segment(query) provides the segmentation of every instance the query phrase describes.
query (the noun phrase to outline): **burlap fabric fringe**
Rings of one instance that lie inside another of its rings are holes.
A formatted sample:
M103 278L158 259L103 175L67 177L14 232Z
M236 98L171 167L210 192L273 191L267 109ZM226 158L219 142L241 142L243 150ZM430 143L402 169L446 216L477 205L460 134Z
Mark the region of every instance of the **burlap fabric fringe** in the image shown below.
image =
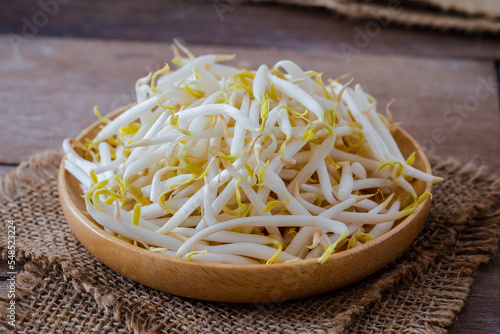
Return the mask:
M494 0L223 0L211 0L218 4L228 3L229 5L243 1L254 2L279 3L326 8L334 11L349 18L371 20L378 22L381 27L393 23L410 27L432 28L444 31L451 30L472 33L485 33L498 34L500 30L500 1ZM370 26L367 30L373 31L374 27Z
M492 210L500 198L500 180L485 177L481 168L473 165L464 166L453 160L432 159L435 174L443 176L447 182L437 186L430 216L422 232L409 249L391 265L369 278L350 287L317 297L282 303L240 305L204 302L177 297L145 287L117 274L94 259L74 237L66 223L58 200L56 175L60 157L56 152L47 152L33 157L3 180L0 187L0 220L15 219L17 223L17 260L25 266L17 278L17 333L194 333L242 332L319 333L377 333L381 332L444 333L462 307L479 264L487 261L494 253L499 237L500 213ZM7 299L1 299L0 311L0 333L15 333L6 322ZM1 230L0 253L3 258L7 257L5 242L6 231Z

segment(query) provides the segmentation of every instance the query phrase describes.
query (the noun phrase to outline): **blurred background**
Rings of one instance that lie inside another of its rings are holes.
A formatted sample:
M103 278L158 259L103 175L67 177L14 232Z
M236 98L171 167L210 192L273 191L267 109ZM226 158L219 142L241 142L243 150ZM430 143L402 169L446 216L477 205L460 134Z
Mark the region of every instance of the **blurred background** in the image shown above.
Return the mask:
M325 72L324 78L335 78L347 72L379 101L381 107L396 98L391 108L394 117L431 153L486 165L493 172L500 170L500 116L498 88L500 51L500 1L490 0L288 0L251 2L238 0L190 1L127 0L117 1L50 0L3 0L0 12L0 141L0 175L9 172L32 154L47 149L59 149L63 138L75 136L95 119L91 109L97 104L103 114L133 102L135 80L162 67L172 56L170 45L175 37L197 54L212 52L237 53L234 64L255 70L260 63L272 64L278 60L287 58L296 61L301 67ZM449 333L500 333L500 271L493 261L482 267L466 305Z

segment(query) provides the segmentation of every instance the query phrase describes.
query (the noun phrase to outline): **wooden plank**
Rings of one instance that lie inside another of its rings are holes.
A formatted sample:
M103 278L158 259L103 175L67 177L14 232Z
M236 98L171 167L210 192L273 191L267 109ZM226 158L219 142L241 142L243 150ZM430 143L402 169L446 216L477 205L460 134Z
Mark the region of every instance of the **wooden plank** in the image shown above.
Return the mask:
M480 267L480 270L474 279L474 282L471 288L470 293L465 305L453 325L450 329L449 334L492 333L498 333L500 326L500 317L498 311L500 307L499 297L500 281L500 268L498 265L500 262L500 252L497 252L493 259L488 263Z
M272 4L241 3L241 1L187 1L129 0L122 0L118 6L115 2L103 1L98 3L81 0L73 0L54 8L45 9L51 16L45 22L39 18L45 13L38 1L19 0L6 2L0 13L0 33L14 33L22 36L23 28L28 40L34 35L69 36L150 41L168 41L180 36L190 43L275 48L284 49L340 51L350 45L357 52L366 53L472 57L483 58L499 58L500 46L496 36L466 36L455 33L446 34L430 30L410 30L372 21L348 20L331 11L320 8L313 8ZM397 15L394 10L387 10L393 15Z
M59 148L62 138L75 136L93 120L92 107L97 104L103 114L134 100L133 88L136 79L161 66L170 56L169 45L162 43L127 42L64 39L40 39L25 46L26 53L21 57L11 56L7 46L8 42L4 36L0 41L0 57L6 60L0 64L0 106L3 111L0 135L9 144L1 147L0 162L17 163L37 151L47 148ZM500 122L496 87L483 88L484 84L495 80L494 63L487 61L446 59L406 56L361 54L353 57L350 63L346 62L342 54L318 51L266 50L252 48L206 47L192 47L197 54L209 52L238 53L238 58L233 63L255 69L260 63L272 64L281 59L292 59L306 69L314 68L325 72L325 77L336 77L347 72L355 76L356 81L362 83L364 88L378 99L381 111L392 98L397 99L391 108L396 120L404 123L404 127L425 146L444 156L454 156L464 160L487 164L494 168L500 167ZM465 105L463 113L453 112L453 105ZM481 101L475 95L480 93Z

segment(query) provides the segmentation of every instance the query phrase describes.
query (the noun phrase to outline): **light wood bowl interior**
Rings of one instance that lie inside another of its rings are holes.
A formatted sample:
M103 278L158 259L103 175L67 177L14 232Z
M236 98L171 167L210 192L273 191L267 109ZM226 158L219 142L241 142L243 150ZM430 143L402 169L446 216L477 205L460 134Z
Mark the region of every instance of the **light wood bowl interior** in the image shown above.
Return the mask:
M355 248L332 255L325 263L320 264L314 259L297 262L268 265L239 265L196 262L155 253L129 244L105 232L85 211L85 205L78 181L64 169L64 161L60 167L58 179L59 196L65 216L74 234L87 250L103 263L115 271L135 281L155 289L180 296L210 301L251 303L289 300L321 294L350 285L376 272L393 261L408 248L420 231L427 217L431 202L430 197L411 215L407 217L385 235ZM427 158L418 144L403 130L397 129L393 135L405 157L416 151L415 167L430 173L431 168ZM83 142L84 137L92 138L97 134L100 122L95 122L81 133L76 139ZM432 185L418 180L413 182L418 195L432 191ZM129 107L127 106L115 111L107 117L114 118Z

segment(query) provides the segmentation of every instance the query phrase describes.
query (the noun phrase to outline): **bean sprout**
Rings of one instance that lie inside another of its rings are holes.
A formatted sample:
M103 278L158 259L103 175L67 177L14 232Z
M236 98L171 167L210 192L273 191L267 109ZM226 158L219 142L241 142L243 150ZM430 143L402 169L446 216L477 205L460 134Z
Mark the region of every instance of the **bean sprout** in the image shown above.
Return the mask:
M129 243L168 256L177 256L193 261L245 264L266 264L298 261L314 258L321 263L334 253L358 246L382 235L391 229L397 221L413 213L429 194L418 196L414 188L414 179L438 184L442 179L414 168L415 154L405 158L391 134L392 118L387 119L376 112L376 101L358 85L353 89L337 80L324 83L320 72L302 70L295 62L284 60L271 67L262 64L256 72L218 64L235 56L214 54L197 57L176 42L174 63L181 67L171 71L169 65L138 80L136 84L137 103L111 121L94 111L104 124L96 136L80 143L67 139L63 142L66 168L81 184L88 213L108 232Z

